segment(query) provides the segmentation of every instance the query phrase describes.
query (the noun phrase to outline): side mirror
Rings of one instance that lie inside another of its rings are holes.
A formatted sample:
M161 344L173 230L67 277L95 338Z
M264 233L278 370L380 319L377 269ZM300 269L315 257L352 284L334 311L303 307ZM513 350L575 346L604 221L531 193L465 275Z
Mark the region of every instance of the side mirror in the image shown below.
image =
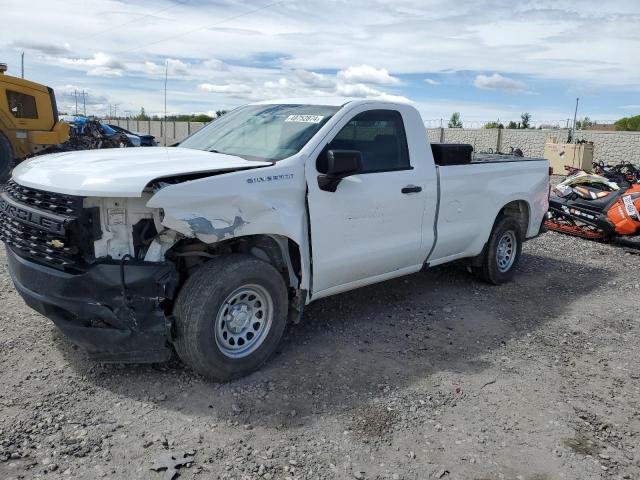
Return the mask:
M318 185L321 190L332 192L336 191L338 185L342 179L355 174L361 173L363 170L362 152L354 150L327 150L326 157L327 164L326 173L318 176Z

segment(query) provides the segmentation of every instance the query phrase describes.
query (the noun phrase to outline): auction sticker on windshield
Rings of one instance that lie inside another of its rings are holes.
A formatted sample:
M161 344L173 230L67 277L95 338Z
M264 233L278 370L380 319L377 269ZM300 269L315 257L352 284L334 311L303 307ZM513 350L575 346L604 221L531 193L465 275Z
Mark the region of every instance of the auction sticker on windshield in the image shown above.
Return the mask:
M289 115L285 120L285 122L311 123L317 124L321 122L324 118L324 116L316 115Z

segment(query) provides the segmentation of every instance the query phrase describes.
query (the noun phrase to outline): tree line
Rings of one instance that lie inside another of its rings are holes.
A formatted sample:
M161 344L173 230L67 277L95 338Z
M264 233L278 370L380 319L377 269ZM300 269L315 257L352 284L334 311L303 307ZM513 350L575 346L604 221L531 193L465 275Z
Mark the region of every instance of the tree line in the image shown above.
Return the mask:
M506 126L498 121L492 122L487 122L483 128L490 129L496 128L501 129L507 128L508 129L527 129L531 128L530 124L531 120L531 113L526 112L521 115L521 121L519 122L510 121ZM451 116L448 124L448 128L463 128L463 124L461 118L460 112L454 112Z
M166 117L167 121L201 122L210 122L218 118L227 113L227 110L216 110L216 117L201 113L202 114L189 114L169 115ZM132 119L145 121L150 120L164 120L164 116L152 115L153 116L148 115L142 106L140 112L132 117Z
M531 129L531 114L525 111L521 116L521 122L510 121L506 126L502 123L498 121L488 122L483 127L487 129ZM629 117L623 117L614 123L615 130L620 131L640 131L640 115ZM448 128L463 128L460 112L453 112L448 123ZM598 125L587 116L576 121L576 129L585 129ZM547 128L558 128L557 126L549 125L540 125L538 129Z

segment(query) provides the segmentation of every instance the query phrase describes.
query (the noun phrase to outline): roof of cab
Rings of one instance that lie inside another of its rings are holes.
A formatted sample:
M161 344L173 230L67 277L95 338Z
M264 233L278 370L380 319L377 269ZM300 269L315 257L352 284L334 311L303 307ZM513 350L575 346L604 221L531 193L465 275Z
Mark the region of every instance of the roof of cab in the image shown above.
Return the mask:
M4 83L40 91L44 93L48 93L48 87L44 85L36 83L32 81L20 78L5 74L0 74L0 83Z

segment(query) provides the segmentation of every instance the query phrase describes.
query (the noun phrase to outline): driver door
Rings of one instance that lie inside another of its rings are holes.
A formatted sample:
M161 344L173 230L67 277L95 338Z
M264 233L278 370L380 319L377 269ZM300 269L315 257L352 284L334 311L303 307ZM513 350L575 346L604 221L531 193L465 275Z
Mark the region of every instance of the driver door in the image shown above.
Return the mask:
M400 111L391 109L371 110L362 107L349 118L337 125L330 135L331 140L307 166L308 197L313 265L313 297L327 290L384 275L421 264L423 260L420 256L422 218L425 204L424 186L415 177L409 154L403 118ZM326 152L331 149L360 151L363 159L364 172L342 179L334 193L319 189L317 177L326 167Z

